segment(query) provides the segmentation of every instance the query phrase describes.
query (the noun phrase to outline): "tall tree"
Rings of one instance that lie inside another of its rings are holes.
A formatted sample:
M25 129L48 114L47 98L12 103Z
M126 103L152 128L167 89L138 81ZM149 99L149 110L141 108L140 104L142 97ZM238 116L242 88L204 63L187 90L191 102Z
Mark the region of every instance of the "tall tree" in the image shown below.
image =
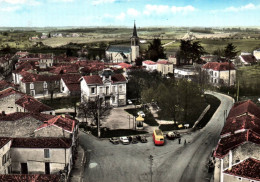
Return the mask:
M224 53L225 59L228 63L229 61L229 77L228 86L230 86L230 80L231 64L231 59L234 59L239 51L236 50L236 45L235 47L232 43L228 43L224 50Z
M201 56L206 53L206 52L203 46L202 47L199 41L195 41L197 42L193 42L191 48L191 55L192 63L197 62L195 63L201 64L202 62Z
M158 39L153 39L153 42L149 45L147 50L145 52L145 58L148 59L152 60L153 61L158 61L159 58L164 59L166 58L166 54L164 52L164 48L162 46L161 41L158 37Z

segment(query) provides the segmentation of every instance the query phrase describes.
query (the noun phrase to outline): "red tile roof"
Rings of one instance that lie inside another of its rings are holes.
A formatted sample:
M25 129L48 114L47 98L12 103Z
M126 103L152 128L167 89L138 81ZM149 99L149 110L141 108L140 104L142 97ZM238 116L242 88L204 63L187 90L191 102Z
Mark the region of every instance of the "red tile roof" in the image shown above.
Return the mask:
M32 117L36 119L37 120L42 121L42 122L50 119L56 116L52 115L39 113L35 113L21 112L14 112L16 113L4 114L6 115L0 114L0 121L14 121L28 117Z
M25 95L25 94L18 91L12 88L7 88L7 89L0 91L0 98L3 98L9 96L9 95L18 94L22 96Z
M229 150L232 150L236 148L246 142L248 142L248 141L256 144L260 144L260 134L258 134L250 130L248 130L243 132L234 134L226 137L225 138L221 138L214 153L214 156L218 158L223 158L227 153L228 155Z
M5 137L0 137L0 149L5 145L11 140L11 138Z
M157 62L159 64L172 64L166 60L162 60Z
M143 61L143 63L150 65L154 65L158 63L148 60L147 61Z
M2 90L10 87L14 87L16 86L12 83L8 82L5 80L1 80L0 83L0 90Z
M225 125L222 130L221 135L229 134L233 134L237 131L245 129L249 129L259 134L260 134L260 119L254 116L246 115L239 117L228 118L226 121Z
M202 66L202 68L207 69L211 69L217 71L224 71L229 70L229 63L227 62L221 62L223 63L215 62L209 62ZM235 70L234 64L232 63L231 62L230 70Z
M241 56L245 62L250 63L256 63L257 61L258 60L254 57L256 56L250 55L241 55Z
M65 118L61 116L55 116L55 117L47 121L38 128L37 130L42 129L42 128L54 125L64 129L65 130L70 131L68 132L73 132L75 126L77 121L72 119L68 117L65 117Z
M231 109L229 113L228 118L235 117L245 114L253 115L259 118L260 120L260 108L254 103L250 100L246 100L248 101L243 101L235 103Z
M49 72L56 74L64 74L68 73L66 74L71 73L79 73L79 66L75 64L69 64L67 65L62 65L53 67L53 69Z
M68 74L66 75L62 75L62 79L66 85L68 87L69 91L80 91L80 81L79 81L81 77L81 75L79 74Z
M41 138L13 138L12 144L11 147L14 148L70 148L72 143L72 140L67 138L50 138L45 137Z
M83 76L83 77L87 84L103 84L102 78L98 75L93 75L91 76Z
M260 161L256 159L250 158L249 158L236 165L232 166L231 170L228 169L224 171L224 173L232 175L249 179L254 180L260 181Z
M132 67L132 65L125 63L119 63L118 65L122 67L123 68L124 68L128 69Z
M120 82L126 82L126 78L121 74L115 74L111 76L111 79L113 83Z
M21 81L26 83L27 82L42 82L47 81L45 82L55 81L59 81L61 79L61 75L40 75L26 72L22 72L21 74L23 78L22 79Z
M54 109L42 103L34 98L30 96L25 95L18 100L14 103L24 108L29 112L33 112L40 113L46 111L50 111L54 110Z
M0 174L0 181L3 182L60 182L61 177L60 175L52 174Z

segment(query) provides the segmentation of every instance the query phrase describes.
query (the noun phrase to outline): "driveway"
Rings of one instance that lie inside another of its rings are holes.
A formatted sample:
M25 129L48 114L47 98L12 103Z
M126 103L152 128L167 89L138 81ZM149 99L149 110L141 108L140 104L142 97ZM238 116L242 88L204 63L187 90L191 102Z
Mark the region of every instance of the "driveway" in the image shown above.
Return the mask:
M80 143L87 152L88 161L84 173L84 181L89 182L120 182L122 181L127 182L138 181L142 182L149 181L175 182L184 181L197 181L199 182L208 181L212 174L207 173L206 163L211 152L216 145L219 138L219 135L224 123L223 113L225 109L229 111L234 101L230 97L217 93L210 93L217 97L221 100L221 105L215 113L209 123L202 129L192 133L182 136L182 143L179 145L177 140L171 141L167 139L164 146L159 147L154 145L152 141L152 136L148 137L148 143L144 144L140 143L136 144L124 145L121 144L117 145L110 144L108 140L100 140L90 135L80 133ZM183 140L187 140L185 145ZM150 156L154 156L151 161Z

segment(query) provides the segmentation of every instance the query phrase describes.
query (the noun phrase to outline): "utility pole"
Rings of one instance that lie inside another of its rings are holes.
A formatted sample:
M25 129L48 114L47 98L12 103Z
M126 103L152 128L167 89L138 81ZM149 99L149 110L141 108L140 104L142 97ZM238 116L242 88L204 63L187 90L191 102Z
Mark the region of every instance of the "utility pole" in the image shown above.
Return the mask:
M151 177L150 175L151 179L150 177L151 181L151 182L154 180L152 179L153 173L152 169L153 163L153 156L151 155L149 156L150 164L150 173Z
M238 83L237 94L237 101L238 103L239 95L239 81L238 79Z
M100 100L98 95L97 99L98 97L97 104L97 116L98 118L97 123L98 137L99 139L100 137Z

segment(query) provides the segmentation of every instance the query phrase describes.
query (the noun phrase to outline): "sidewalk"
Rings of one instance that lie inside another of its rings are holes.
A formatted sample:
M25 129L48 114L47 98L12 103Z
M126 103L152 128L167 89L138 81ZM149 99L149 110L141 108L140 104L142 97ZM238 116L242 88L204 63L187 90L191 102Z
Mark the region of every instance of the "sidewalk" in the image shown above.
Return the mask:
M78 152L77 161L76 159L75 164L71 172L70 177L71 175L70 180L72 182L81 182L82 180L86 158L84 151L84 150L79 144L78 148Z

